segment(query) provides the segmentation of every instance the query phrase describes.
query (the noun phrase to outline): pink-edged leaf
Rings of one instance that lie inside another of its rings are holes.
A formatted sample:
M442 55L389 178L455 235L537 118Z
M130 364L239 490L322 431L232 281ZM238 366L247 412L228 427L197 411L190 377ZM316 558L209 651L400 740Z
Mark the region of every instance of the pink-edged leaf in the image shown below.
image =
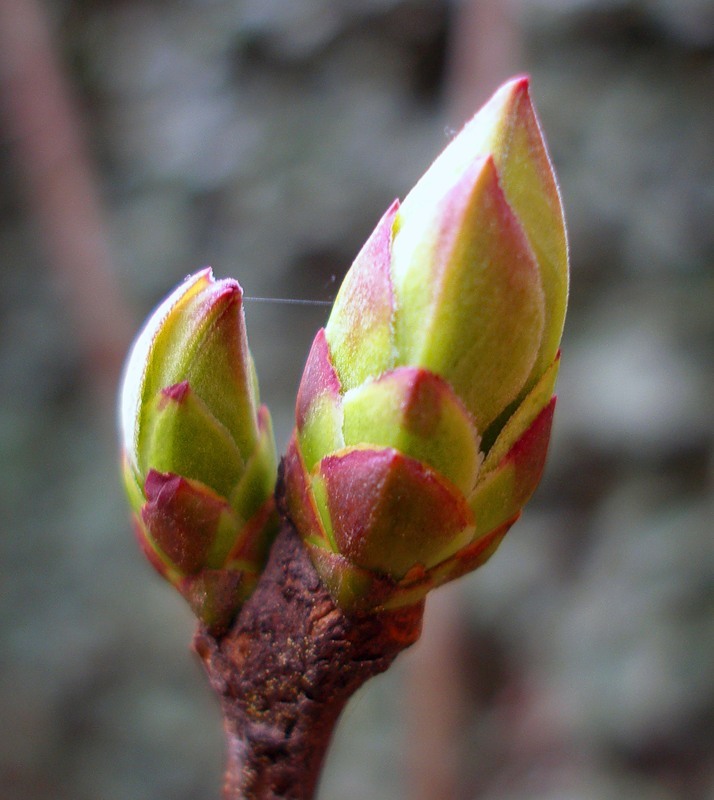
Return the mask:
M242 298L242 289L236 281L227 279L215 282L210 291L196 299L196 308L191 310L202 322L183 353L179 354L177 366L182 373L179 377L188 381L213 414L230 432L244 460L249 458L256 443L256 410L258 401L253 363L248 346Z
M500 420L492 427L501 427L482 464L482 476L498 466L502 460L552 399L560 364L560 353L548 367L540 379L526 396L522 400L502 424Z
M140 514L136 513L131 516L132 528L137 542L142 553L153 568L159 575L173 585L177 585L182 575L167 561L165 556L158 551L148 532Z
M489 472L478 483L469 503L475 518L477 538L489 533L517 515L536 489L541 477L546 459L556 399L554 396L511 449L496 468Z
M124 449L130 463L135 470L139 468L137 455L142 424L143 410L142 406L164 386L175 383L181 379L176 377L166 378L164 371L172 361L168 357L168 347L175 339L184 340L187 333L186 327L188 323L183 311L197 294L206 291L213 281L211 269L207 268L190 276L159 304L149 317L134 342L124 366L121 382L120 409L120 423Z
M153 406L153 425L151 435L145 439L143 452L140 457L142 467L164 473L172 473L204 483L223 496L228 496L240 478L244 467L241 455L228 429L217 420L186 380L165 388L159 394Z
M304 370L299 389L296 406L297 433L303 457L309 472L322 456L343 446L342 427L341 383L332 363L324 329L320 329L315 338Z
M352 388L371 376L379 375L394 364L394 351L392 337L392 320L394 305L390 271L392 231L399 204L396 200L384 215L356 258L342 284L326 327L327 336L336 369L345 390Z
M190 574L198 571L205 566L211 547L224 526L235 517L226 501L206 486L198 482L168 473L161 473L151 470L147 476L145 490L147 501L142 510L142 520L154 543L181 573Z
M435 567L430 573L435 586L437 586L458 578L482 566L495 552L508 531L520 515L520 511L515 517L509 520L487 534L476 539L453 556Z
M325 533L315 504L311 486L311 480L302 457L295 432L288 445L287 451L283 459L283 477L285 488L285 503L288 514L291 520L304 540L313 539L325 547L329 546L329 540Z
M519 395L532 369L540 345L544 316L544 297L537 265L525 234L501 190L492 157L475 160L439 200L432 201L426 209L404 205L398 220L402 222L393 244L393 275L397 309L395 320L399 364L420 365L443 376L462 399L482 432Z
M506 84L495 97L503 97L501 124L495 137L493 151L502 186L508 201L520 220L538 262L545 298L545 319L543 336L534 368L526 384L527 390L532 386L555 357L560 344L568 298L568 250L563 209L556 178L543 135L531 98L528 77L520 77Z
M299 431L305 424L316 399L324 395L329 395L339 402L342 390L339 378L331 360L330 351L326 337L325 329L321 328L315 336L305 365L298 392L296 404L296 420Z
M545 318L544 331L533 370L526 382L526 391L532 386L555 356L560 339L567 304L568 284L568 259L566 235L562 206L555 175L531 98L528 76L518 76L504 84L465 126L436 160L405 199L402 208L405 216L417 214L436 198L443 196L447 190L469 167L475 158L492 156L508 203L518 217L537 260L545 297Z
M153 425L153 400L167 387L187 380L213 416L229 431L244 460L250 455L255 444L256 383L252 359L248 348L242 302L242 289L234 279L215 280L208 268L181 286L149 321L132 351L125 374L122 405L122 417L128 417L131 405L136 408L137 418L136 446L139 452L145 451L145 440L150 437ZM131 375L143 369L139 393L135 387L137 382ZM150 465L141 465L143 470L149 469Z
M448 383L438 375L418 367L402 367L393 370L346 393L343 403L345 445L350 446L366 444L392 448L431 467L468 495L473 489L480 462L479 437L470 414Z
M469 540L473 532L473 520L463 495L430 468L392 449L353 448L323 459L319 466L319 472L324 482L335 541L340 552L359 566L380 571L398 580L416 565L432 566L455 552Z

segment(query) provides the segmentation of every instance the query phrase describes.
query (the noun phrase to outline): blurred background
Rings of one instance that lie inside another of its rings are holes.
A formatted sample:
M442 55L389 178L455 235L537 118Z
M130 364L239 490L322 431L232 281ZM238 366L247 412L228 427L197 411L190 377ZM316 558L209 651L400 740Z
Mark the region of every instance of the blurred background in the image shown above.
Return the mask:
M562 188L571 237L572 288L554 433L546 480L490 564L430 598L424 640L355 698L343 717L322 784L320 800L557 800L703 800L714 797L714 595L712 359L714 348L714 4L711 0L121 0L0 0L0 796L6 800L208 800L219 797L223 748L218 709L189 645L194 623L182 601L149 570L134 544L118 479L113 400L119 366L136 327L162 295L188 273L206 264L241 281L248 295L330 300L363 240L394 197L403 195L469 115L510 75L527 70ZM326 319L328 308L247 303L249 336L282 449L287 441L297 383L314 332Z

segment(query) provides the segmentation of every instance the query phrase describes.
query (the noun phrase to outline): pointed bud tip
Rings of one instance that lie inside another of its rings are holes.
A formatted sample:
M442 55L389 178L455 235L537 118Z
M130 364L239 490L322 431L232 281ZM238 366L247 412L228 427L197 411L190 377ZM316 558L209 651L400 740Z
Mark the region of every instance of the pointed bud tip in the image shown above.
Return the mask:
M241 300L243 296L243 290L238 281L232 278L222 278L216 279L211 266L206 266L195 273L188 275L185 280L176 291L177 294L195 284L203 283L207 287L212 286L217 288L217 297L230 297L234 296Z
M243 291L239 283L235 279L229 278L224 279L220 279L214 282L216 288L215 301L221 301L242 303Z
M204 293L206 313L222 313L221 305L225 305L225 310L234 305L240 310L242 304L243 290L235 279L215 279L211 266L206 267L186 277L152 312L143 326L130 349L123 371L119 401L118 422L121 443L133 468L137 468L136 450L138 433L138 417L150 354L157 337L170 315L199 293Z
M528 94L530 87L530 76L524 73L524 74L517 75L505 82L501 87L499 91L507 92L516 95Z
M229 278L215 280L211 276L211 282L205 286L205 294L200 306L202 314L219 319L223 314L234 313L241 313L242 309L243 291L241 286L235 279Z
M478 116L484 108L488 107L490 104L506 106L509 101L516 103L519 101L526 100L530 102L530 76L526 74L522 74L513 77L502 84L494 93L484 107L478 110L474 116Z
M496 151L502 148L501 138L504 124L507 128L513 125L528 125L527 119L536 116L530 96L530 78L526 75L519 75L503 83L490 98L465 124L463 128L447 149L453 151L450 158L443 159L447 165L452 160L463 168L470 153L483 156ZM501 166L502 152L498 160Z

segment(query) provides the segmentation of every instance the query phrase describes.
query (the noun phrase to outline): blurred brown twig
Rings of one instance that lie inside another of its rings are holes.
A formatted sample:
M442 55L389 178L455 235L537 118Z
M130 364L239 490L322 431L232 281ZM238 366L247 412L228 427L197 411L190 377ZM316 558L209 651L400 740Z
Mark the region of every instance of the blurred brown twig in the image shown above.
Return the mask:
M0 0L0 103L4 124L10 138L19 177L24 186L29 214L36 225L44 248L48 266L52 270L84 358L89 380L104 400L113 402L116 377L131 335L132 325L112 272L112 256L98 188L75 99L54 39L47 13L38 0Z
M469 699L473 694L468 682L475 676L469 675L465 658L466 620L458 602L459 587L447 587L429 598L422 637L412 656L406 688L408 727L406 769L409 797L415 800L449 800L463 795L462 777L465 773L460 744L469 715ZM455 6L447 54L448 66L444 91L450 122L457 128L486 100L490 89L521 69L521 36L516 15L510 3L491 0L463 0Z

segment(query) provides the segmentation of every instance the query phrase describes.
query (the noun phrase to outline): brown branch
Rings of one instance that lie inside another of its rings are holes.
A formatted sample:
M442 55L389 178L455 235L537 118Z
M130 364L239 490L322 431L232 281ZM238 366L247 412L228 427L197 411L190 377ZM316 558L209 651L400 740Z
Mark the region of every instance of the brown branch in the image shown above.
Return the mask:
M451 584L430 595L424 620L423 633L419 646L411 656L405 676L403 690L407 698L406 708L407 796L412 800L445 800L458 797L463 770L462 766L464 725L471 713L469 706L469 681L475 677L466 672L464 642L467 638L463 610L458 600L458 586Z
M216 639L202 626L196 633L193 646L203 662L213 688L221 699L228 750L228 759L224 787L224 800L271 800L275 798L306 800L313 798L323 762L338 717L351 695L371 677L385 671L401 651L419 638L424 604L396 611L348 617L338 609L322 585L291 523L286 519L271 552L269 562L257 588L226 635Z

